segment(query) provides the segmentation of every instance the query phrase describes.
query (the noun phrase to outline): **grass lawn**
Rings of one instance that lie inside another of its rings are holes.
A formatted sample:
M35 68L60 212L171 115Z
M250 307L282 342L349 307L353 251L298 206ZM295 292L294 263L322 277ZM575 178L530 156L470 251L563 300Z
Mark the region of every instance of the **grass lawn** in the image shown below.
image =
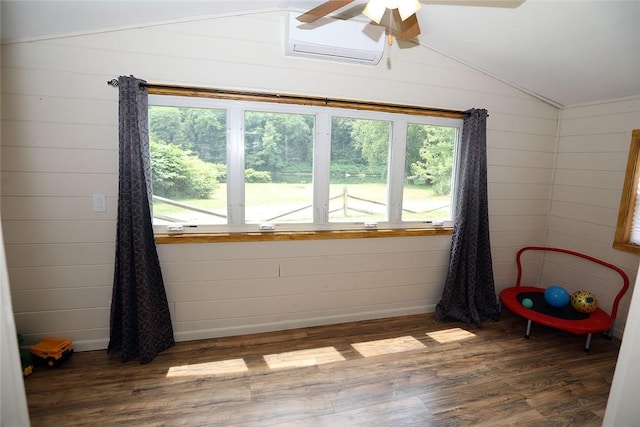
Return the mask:
M311 205L313 194L312 184L264 183L247 183L245 187L245 196L247 217L263 221L277 215ZM403 212L403 219L407 220L441 219L448 216L449 196L434 196L430 188L422 186L404 186L404 208L422 213L414 214ZM336 184L330 186L330 197L341 196L346 187L349 195L362 199L370 200L385 204L387 189L385 184L371 183L361 184ZM209 199L192 199L180 200L181 203L226 215L226 184L220 184L214 195ZM339 209L336 213L331 214L331 221L356 221L368 219L382 219L383 215L354 214L346 218L342 216L343 197L330 201L330 210ZM185 209L160 202L154 202L154 214L169 216L176 218L184 218ZM386 207L348 198L348 206L375 212L383 212ZM304 221L311 216L311 208L278 220L280 221ZM195 214L191 211L188 217L193 220ZM423 212L433 210L427 214Z

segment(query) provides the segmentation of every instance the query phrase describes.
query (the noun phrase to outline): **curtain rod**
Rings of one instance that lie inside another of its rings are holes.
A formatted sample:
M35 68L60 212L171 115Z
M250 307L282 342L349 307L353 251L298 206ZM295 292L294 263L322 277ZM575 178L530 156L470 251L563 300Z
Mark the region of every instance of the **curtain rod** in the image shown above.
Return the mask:
M339 99L272 93L220 89L172 85L141 83L139 87L146 87L151 94L182 96L197 96L223 99L244 100L261 102L284 103L303 105L310 105L357 109L433 116L459 119L465 117L465 111L434 108L406 105ZM108 86L118 87L118 79L114 79L107 81Z

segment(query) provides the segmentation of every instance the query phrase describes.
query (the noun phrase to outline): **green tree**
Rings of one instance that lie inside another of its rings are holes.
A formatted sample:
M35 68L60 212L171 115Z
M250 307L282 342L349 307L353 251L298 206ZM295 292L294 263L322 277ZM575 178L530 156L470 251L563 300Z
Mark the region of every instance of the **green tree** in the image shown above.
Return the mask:
M405 156L405 177L412 177L412 164L421 160L420 154L420 150L427 139L427 130L430 126L419 124L408 124L407 130Z
M188 199L192 198L205 199L210 197L217 187L217 180L218 172L214 165L203 161L196 156L174 144L170 144L151 137L150 148L152 179L152 186L154 194L163 197L175 199Z
M354 120L351 135L354 147L360 150L363 158L367 160L368 164L371 166L387 165L389 150L390 128L390 122L374 120Z
M157 140L161 140L171 144L177 144L185 150L190 151L205 161L213 163L226 163L226 112L222 110L198 108L190 108L151 106L149 110L149 122L150 134Z
M341 117L332 117L331 144L331 162L332 166L337 164L348 165L362 164L363 160L361 155L361 151L353 144L351 136L353 127L353 119Z
M226 163L226 113L221 110L190 108L180 108L181 120L181 126L177 141L183 148L190 150L204 161L215 163Z
M284 162L283 156L284 148L283 144L281 144L283 137L272 121L267 121L259 144L259 150L253 153L252 160L253 166L259 170L275 172L278 169L283 166Z
M278 174L282 174L288 170L295 171L299 169L304 170L310 170L313 156L313 117L299 114L269 113L261 112L246 112L245 117L245 164L247 168L253 168L259 171L270 171L274 180L278 180Z
M445 195L450 193L451 187L451 177L453 169L453 154L456 128L444 127L429 126L427 129L427 137L419 151L421 159L411 164L411 172L417 181L432 185L435 194L440 195Z
M178 135L180 135L182 127L182 121L180 109L174 107L152 106L149 109L149 124L150 132L154 138L170 143L176 142Z

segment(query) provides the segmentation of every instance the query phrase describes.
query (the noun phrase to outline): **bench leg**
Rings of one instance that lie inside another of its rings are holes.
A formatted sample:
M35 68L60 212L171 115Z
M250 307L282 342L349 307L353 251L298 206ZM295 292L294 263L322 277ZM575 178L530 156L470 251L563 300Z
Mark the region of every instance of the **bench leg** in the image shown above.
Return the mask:
M587 352L591 351L590 350L590 347L592 335L591 333L587 335L584 351Z
M531 328L532 322L531 320L528 320L525 334L525 338L529 340Z

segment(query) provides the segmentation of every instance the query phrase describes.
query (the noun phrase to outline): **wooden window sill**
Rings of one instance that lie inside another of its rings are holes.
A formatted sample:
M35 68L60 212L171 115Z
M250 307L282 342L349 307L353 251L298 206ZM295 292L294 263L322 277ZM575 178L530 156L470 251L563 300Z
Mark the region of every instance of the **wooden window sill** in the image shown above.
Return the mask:
M640 246L629 243L615 242L614 241L613 248L615 249L632 253L639 254L640 254Z
M453 234L453 228L446 227L442 228L418 229L390 229L368 230L341 230L319 231L262 232L221 233L203 234L188 233L180 234L155 234L155 240L157 244L198 243L254 242L267 241L323 240L334 239L374 238L395 237L410 237L440 235L449 235Z

